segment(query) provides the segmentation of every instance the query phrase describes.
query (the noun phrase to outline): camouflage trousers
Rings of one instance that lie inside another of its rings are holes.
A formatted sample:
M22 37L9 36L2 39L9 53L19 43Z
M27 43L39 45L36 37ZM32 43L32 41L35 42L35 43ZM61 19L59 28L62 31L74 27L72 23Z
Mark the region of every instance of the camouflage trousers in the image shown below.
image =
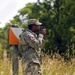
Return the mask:
M29 62L25 63L23 63L22 67L23 65L23 75L42 75L41 70L41 65L37 63Z
M41 66L40 59L36 56L38 55L32 54L31 53L28 57L24 56L24 58L22 60L23 71L23 75L42 75L41 70Z

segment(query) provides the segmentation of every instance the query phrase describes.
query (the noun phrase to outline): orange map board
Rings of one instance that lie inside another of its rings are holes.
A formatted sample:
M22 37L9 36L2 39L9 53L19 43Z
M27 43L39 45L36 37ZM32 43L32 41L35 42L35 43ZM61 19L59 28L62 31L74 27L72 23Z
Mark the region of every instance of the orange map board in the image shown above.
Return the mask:
M16 28L10 27L9 32L9 44L12 45L18 45L19 41L19 36L22 32L23 28Z

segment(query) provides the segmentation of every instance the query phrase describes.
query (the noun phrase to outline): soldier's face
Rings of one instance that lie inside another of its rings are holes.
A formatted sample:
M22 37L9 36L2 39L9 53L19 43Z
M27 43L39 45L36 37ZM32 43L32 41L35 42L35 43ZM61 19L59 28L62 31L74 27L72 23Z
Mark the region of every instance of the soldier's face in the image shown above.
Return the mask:
M33 27L36 33L37 32L40 30L40 25L34 25Z

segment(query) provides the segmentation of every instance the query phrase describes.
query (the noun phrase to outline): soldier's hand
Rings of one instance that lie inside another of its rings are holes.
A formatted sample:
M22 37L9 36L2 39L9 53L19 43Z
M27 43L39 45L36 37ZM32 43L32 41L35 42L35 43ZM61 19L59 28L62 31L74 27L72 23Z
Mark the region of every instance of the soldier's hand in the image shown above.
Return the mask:
M40 32L41 34L46 35L46 27L44 30L43 28Z

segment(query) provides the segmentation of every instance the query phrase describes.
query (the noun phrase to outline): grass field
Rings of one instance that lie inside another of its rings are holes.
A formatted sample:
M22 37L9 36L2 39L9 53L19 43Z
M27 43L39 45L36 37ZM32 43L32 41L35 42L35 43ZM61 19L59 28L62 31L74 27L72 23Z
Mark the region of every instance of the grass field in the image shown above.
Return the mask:
M47 55L43 55L42 58L43 63L42 64L42 74L45 75L75 75L75 59L72 59L70 63L69 61L67 62L63 62L65 61L61 58L59 61L58 58L52 58L54 59L49 58L49 56ZM9 60L5 60L7 61L0 60L0 75L12 75L12 62ZM21 61L18 62L20 62L19 65L19 75L22 75L22 72Z

